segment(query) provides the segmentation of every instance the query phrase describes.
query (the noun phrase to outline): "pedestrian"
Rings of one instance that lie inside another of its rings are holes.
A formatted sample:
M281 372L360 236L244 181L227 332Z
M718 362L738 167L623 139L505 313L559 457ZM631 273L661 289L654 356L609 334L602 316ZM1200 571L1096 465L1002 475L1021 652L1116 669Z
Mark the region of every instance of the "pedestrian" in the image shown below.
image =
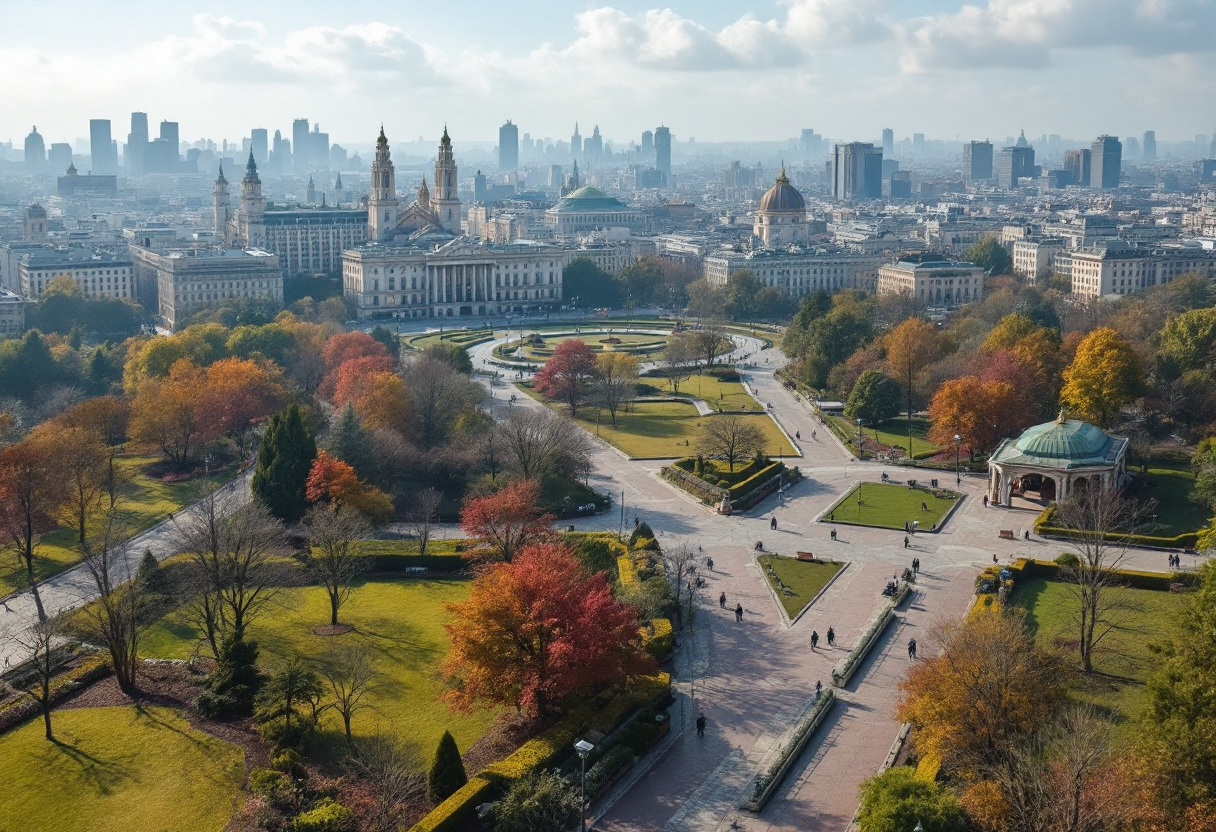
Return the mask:
M796 439L800 440L800 431L796 431Z
M819 680L817 680L815 688L815 692L816 700L818 700L821 695L822 691L822 682Z
M813 440L817 439L817 430L815 430L812 432L812 436Z
M724 590L720 595L719 599L721 608L725 609L727 600Z
M740 602L736 607L735 611L736 621L741 622L743 621L744 609Z
M810 638L812 650L816 650L819 639L818 632L813 630Z
M703 737L704 735L706 724L706 719L703 713L700 712L696 720L696 730L698 737Z
M1029 530L1027 529L1028 530L1024 530L1024 540L1028 541L1029 539Z
M994 564L999 563L997 554L995 552L992 557L993 557L993 562Z
M770 526L771 530L776 530L777 528L777 520L774 516L771 520Z
M983 495L983 503L984 509L988 507L989 500L987 495Z
M908 648L908 655L910 659L916 659L917 653L917 646L915 638L909 639Z
M906 549L910 547L910 541L908 536L905 536L904 541L904 548Z
M918 557L913 559L913 568L914 574L919 574L920 561Z
M924 511L928 511L927 504L924 500L921 503L921 510Z
M836 529L832 528L830 531L830 536L832 541L836 541L837 539L837 533Z
M834 647L835 643L835 633L833 628L830 625L827 631L827 642L830 647Z
M712 558L706 558L707 568L712 572L714 568L713 560Z

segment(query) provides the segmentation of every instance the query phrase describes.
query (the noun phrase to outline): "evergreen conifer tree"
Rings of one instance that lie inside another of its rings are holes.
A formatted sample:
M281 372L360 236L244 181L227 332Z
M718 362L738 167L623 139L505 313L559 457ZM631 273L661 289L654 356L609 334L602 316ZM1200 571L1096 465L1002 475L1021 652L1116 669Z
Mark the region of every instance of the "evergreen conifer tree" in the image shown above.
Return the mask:
M441 803L467 783L467 775L457 746L449 731L445 731L438 745L428 773L427 788L428 797L435 806Z
M370 437L352 403L348 403L335 421L329 435L328 450L335 456L348 464L353 468L360 479L371 480L374 467L374 459Z
M305 492L307 478L316 455L316 446L313 438L305 425L298 405L293 404L272 416L258 454L257 465L252 481L252 491L255 497L263 502L273 515L287 522L293 522L302 517L307 507Z

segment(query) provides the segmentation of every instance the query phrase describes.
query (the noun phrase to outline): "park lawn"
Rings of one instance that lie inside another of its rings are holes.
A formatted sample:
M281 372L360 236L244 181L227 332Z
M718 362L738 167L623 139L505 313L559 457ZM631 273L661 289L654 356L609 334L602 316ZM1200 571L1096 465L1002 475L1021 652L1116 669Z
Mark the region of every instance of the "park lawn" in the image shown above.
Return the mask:
M863 482L851 490L834 505L823 520L829 522L837 522L903 530L906 522L919 521L919 530L930 531L935 524L939 524L959 496L937 497L929 488L909 488L903 481L894 481L890 483ZM922 510L922 500L929 510ZM861 498L859 506L858 497L859 493Z
M336 636L315 636L312 627L329 623L328 599L322 587L285 588L252 624L248 636L260 644L260 664L273 673L291 657L317 658L331 645L338 646L344 641L369 644L381 679L368 701L371 708L355 715L351 726L356 735L371 736L378 724L392 723L405 741L414 742L428 760L444 730L450 730L462 752L486 732L495 714L484 709L465 715L454 713L436 699L444 692L437 668L450 646L442 624L451 618L443 605L466 599L470 583L456 579L398 580L376 579L359 581L340 611L339 621L354 626L356 631ZM145 635L140 654L147 657L187 659L200 644L200 633L179 609L154 624ZM340 719L330 712L323 719L323 745L333 747L343 741Z
M825 562L819 561L812 563L798 560L792 557L763 555L758 558L762 573L769 582L781 603L788 617L792 620L806 608L823 588L844 568L845 564L832 561ZM792 594L787 594L780 589L773 577L768 571L770 564L776 577L791 590Z
M1159 661L1148 645L1167 639L1173 612L1183 603L1183 596L1175 593L1129 588L1108 589L1130 608L1118 612L1119 626L1104 637L1093 649L1094 673L1087 677L1078 671L1073 681L1071 695L1114 720L1118 739L1129 741L1134 738L1138 720L1149 699L1145 683ZM1064 582L1035 578L1024 581L1015 590L1013 602L1027 610L1027 621L1041 644L1059 644L1080 668L1074 618L1077 602Z
M160 461L160 455L134 455L124 454L115 460L122 480L118 506L133 534L144 531L165 519L170 512L174 512L198 499L204 491L204 484L209 481L213 487L234 477L238 468L231 467L208 478L200 477L181 482L169 483L142 473L144 466ZM36 580L43 580L69 568L81 560L76 529L65 526L61 526L40 536L35 555ZM0 561L0 597L27 587L24 571L18 568L13 557Z
M645 378L644 383L653 385L658 391L659 395L678 395L682 397L703 399L711 408L727 410L761 410L762 408L755 398L748 393L742 383L737 381L725 381L713 375L699 373L680 383L679 394L673 394L670 380L661 378Z
M700 424L706 419L725 418L718 416L699 416L693 404L680 402L638 402L630 405L629 412L617 412L617 428L613 428L608 412L591 407L585 407L579 411L576 421L589 432L608 442L633 458L678 458L693 455ZM765 452L769 457L796 456L796 452L774 421L767 414L757 413L754 418L765 434Z
M1140 493L1141 497L1157 500L1156 525L1148 534L1168 537L1198 530L1207 526L1211 517L1210 509L1191 501L1195 480L1188 466L1180 464L1176 467L1162 465L1150 466L1148 473L1149 483Z
M243 752L237 747L194 729L173 708L126 706L56 710L51 719L57 742L44 739L42 719L34 719L0 737L0 760L4 760L4 777L0 778L0 831L14 832L217 832L225 827L239 803L244 771Z
M905 448L908 443L908 423L906 417L896 417L877 426L863 425L862 430L865 436L887 446ZM928 419L920 417L912 417L912 455L931 454L941 450L938 446L927 441L925 437L930 425ZM857 431L856 421L840 416L831 416L832 420L851 444L855 442Z

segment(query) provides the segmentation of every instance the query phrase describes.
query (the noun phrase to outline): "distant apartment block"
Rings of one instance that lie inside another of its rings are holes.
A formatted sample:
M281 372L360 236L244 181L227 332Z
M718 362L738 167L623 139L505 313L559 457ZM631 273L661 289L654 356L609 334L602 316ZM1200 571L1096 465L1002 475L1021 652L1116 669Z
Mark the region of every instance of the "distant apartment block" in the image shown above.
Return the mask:
M283 299L283 273L276 255L260 249L209 248L203 247L158 251L132 246L131 253L141 285L148 288L144 301L154 308L165 328L174 329L197 311L217 306L225 300L240 298L266 300L279 307Z
M983 268L973 263L935 259L933 255L922 255L878 268L877 295L905 295L924 305L934 307L953 307L981 300L984 295L985 274Z
M18 295L0 287L0 340L19 337L24 333L25 301Z
M1114 295L1140 294L1148 288L1163 285L1184 274L1196 273L1209 277L1216 275L1216 253L1191 246L1155 247L1142 246L1120 240L1111 240L1086 248L1061 254L1059 259L1068 261L1067 272L1071 277L1072 296L1082 298L1099 298Z

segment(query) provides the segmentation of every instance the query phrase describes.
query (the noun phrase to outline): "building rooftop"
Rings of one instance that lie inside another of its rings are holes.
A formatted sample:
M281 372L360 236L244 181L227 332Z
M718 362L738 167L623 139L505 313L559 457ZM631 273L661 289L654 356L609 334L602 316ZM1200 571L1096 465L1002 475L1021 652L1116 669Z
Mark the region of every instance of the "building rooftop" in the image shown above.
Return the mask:
M593 186L583 186L565 196L550 210L561 213L567 213L591 211L612 211L635 210L620 200L609 196Z
M1063 413L1056 420L1029 428L1015 440L1005 439L991 457L992 463L1017 464L1065 470L1075 468L1115 464L1127 440L1123 438L1112 436L1093 424L1079 420L1067 419Z

